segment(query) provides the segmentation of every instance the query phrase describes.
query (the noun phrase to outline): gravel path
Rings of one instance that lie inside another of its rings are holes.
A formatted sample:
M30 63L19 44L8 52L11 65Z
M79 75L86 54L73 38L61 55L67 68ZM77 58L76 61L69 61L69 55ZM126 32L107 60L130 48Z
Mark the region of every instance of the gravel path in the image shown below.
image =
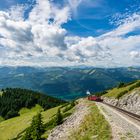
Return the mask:
M55 128L54 129L49 136L47 140L69 140L70 136L74 130L78 129L78 128L84 119L84 118L89 112L88 106L85 105L87 104L85 104L83 99L79 100L79 102L77 106L76 104L76 109L74 113L69 117L67 119L63 124L58 126Z
M101 112L105 117L110 124L112 129L112 132L113 140L140 140L140 122L138 122L118 111L108 106L101 103L97 103L97 105Z

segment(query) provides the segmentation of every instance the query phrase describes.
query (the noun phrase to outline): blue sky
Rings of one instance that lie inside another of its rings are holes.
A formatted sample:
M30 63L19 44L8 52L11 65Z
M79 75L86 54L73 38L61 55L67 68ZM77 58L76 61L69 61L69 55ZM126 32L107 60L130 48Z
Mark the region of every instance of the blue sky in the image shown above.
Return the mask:
M73 19L68 23L63 26L69 31L75 34L80 35L86 35L86 36L90 35L94 35L94 36L102 34L111 30L114 28L116 28L116 26L109 23L111 22L109 22L115 15L116 14L123 14L129 11L133 13L135 10L139 8L140 2L140 1L134 0L120 0L122 1L116 0L100 0L93 2L93 0L89 3L87 3L87 5L81 3L79 7L77 9L77 15L73 15Z
M0 49L3 54L0 59L0 65L22 65L33 65L48 66L60 64L61 65L91 65L99 67L106 67L131 66L131 65L135 66L140 65L140 45L139 47L140 39L140 27L139 23L140 17L140 0L68 0L24 0L0 0L0 23L6 22L0 26ZM25 44L24 43L22 47L23 39ZM7 43L3 43L4 40ZM18 53L17 57L16 55L17 51ZM125 58L130 58L128 60ZM4 56L8 55L8 57Z
M87 0L87 2L81 2L77 8L76 10L76 14L73 10L72 16L72 20L63 25L62 26L67 29L68 32L69 30L69 34L71 34L83 36L87 36L91 35L96 36L100 35L113 29L117 27L109 22L113 17L116 14L123 14L129 11L130 12L132 13L137 11L140 10L139 8L140 4L140 0L120 0L122 1L116 0ZM17 4L26 4L30 5L31 3L35 3L35 1L29 0L1 0L0 3L0 10L4 10L9 8ZM62 6L65 5L67 2L67 0L54 0L54 3L58 3L56 4Z

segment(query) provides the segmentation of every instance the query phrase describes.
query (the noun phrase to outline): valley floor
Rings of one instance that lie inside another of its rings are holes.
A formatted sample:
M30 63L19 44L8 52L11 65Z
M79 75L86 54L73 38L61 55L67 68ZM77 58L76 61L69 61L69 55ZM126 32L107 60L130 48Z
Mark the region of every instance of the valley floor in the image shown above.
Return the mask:
M114 109L104 104L100 103L96 103L102 114L105 116L106 120L110 123L112 130L112 132L113 140L140 140L140 122L138 122L118 111L117 111Z

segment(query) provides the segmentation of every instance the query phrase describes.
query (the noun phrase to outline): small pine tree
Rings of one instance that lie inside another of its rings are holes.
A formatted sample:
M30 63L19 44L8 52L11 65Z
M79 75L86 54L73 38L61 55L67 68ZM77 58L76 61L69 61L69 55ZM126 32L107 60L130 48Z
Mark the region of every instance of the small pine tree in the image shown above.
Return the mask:
M125 86L125 83L120 82L118 86L118 88L121 88Z
M75 105L75 101L72 101L71 103L71 107L74 107Z
M43 126L41 113L39 113L35 116L34 116L30 127L27 129L25 135L22 140L41 140L41 135L42 135L44 131L44 127Z
M61 113L60 109L58 109L56 117L56 124L58 125L62 124L63 120L63 117Z

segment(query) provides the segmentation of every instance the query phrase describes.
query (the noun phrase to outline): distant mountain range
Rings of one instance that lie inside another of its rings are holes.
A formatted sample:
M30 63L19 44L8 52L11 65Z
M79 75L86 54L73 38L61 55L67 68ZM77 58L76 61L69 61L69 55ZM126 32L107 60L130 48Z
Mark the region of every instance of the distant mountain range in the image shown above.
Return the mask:
M103 68L83 67L52 67L44 68L24 67L0 67L0 89L8 87L18 87L23 88L30 89L43 92L48 94L49 95L68 100L73 99L80 97L82 97L86 95L86 91L88 90L93 93L105 90L113 87L117 85L121 82L130 82L135 80L140 79L140 68L135 68L131 67L127 68L111 68L107 69Z

